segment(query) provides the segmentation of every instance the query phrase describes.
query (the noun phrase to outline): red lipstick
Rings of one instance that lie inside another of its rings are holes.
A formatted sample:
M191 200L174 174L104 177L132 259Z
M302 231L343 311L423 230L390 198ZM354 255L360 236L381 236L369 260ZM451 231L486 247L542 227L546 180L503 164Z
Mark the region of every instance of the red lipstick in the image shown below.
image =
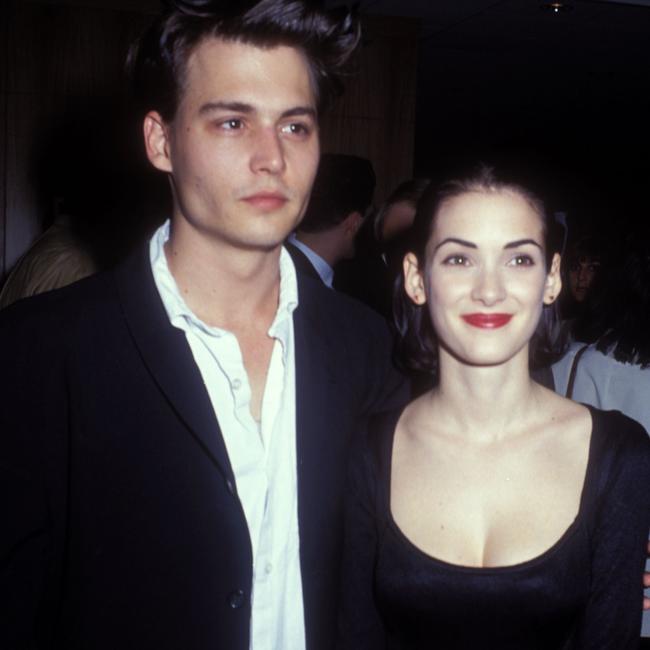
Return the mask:
M461 316L465 322L474 327L486 329L496 329L504 326L512 319L512 314L504 313L472 313L470 314L465 314Z
M271 191L269 192L260 192L244 197L242 200L254 207L264 212L270 212L281 208L288 201L287 197L280 193Z

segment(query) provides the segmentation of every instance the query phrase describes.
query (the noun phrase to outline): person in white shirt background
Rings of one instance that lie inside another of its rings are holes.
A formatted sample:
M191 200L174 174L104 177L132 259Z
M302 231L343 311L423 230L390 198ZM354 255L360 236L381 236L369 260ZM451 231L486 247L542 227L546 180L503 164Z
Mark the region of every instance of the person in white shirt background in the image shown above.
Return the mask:
M589 313L582 318L584 334L590 343L573 342L564 357L552 367L556 389L560 394L568 394L571 372L575 367L570 396L576 401L592 405L605 410L618 410L641 423L650 432L650 232L629 232L609 275L605 278L603 290L593 300L588 302ZM650 611L644 611L642 636L650 638ZM650 585L646 575L646 587Z

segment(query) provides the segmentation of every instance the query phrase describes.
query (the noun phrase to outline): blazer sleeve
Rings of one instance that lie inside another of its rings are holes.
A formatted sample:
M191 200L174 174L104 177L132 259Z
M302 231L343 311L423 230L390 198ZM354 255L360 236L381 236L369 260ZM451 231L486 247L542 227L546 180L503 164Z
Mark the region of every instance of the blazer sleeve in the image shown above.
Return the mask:
M53 466L66 462L66 451L63 443L66 418L66 389L62 358L54 349L63 347L61 340L55 345L47 333L57 328L52 319L41 318L24 307L22 301L4 310L0 316L0 367L3 379L0 397L0 565L0 647L28 649L47 646L53 622L54 602L57 597L56 556L63 549L53 540L57 537L53 520L53 510L66 509L62 502L66 488L63 474L56 474L59 478L54 480ZM40 299L36 298L25 302L40 304Z
M642 426L620 414L610 414L616 429L606 435L604 454L606 459L598 469L599 489L596 496L596 514L591 532L592 571L590 596L577 630L575 648L582 650L632 650L638 647L641 623L643 590L642 579L650 521L650 442Z
M410 391L407 379L395 366L393 360L394 338L386 321L382 318L371 312L364 328L363 338L365 342L365 358L363 362L365 373L364 383L366 390L363 406L364 416L372 416L402 409L410 399Z
M374 575L381 524L377 516L376 500L377 488L377 476L365 444L359 443L352 454L344 500L344 538L337 650L382 650L386 645L384 627L375 603L374 588Z

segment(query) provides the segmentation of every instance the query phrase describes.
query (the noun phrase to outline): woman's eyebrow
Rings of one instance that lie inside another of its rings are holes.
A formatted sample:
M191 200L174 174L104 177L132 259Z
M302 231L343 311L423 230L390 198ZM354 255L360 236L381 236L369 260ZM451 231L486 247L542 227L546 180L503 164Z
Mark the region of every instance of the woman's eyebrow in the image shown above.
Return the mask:
M474 249L478 248L476 244L459 238L450 237L443 240L434 247L434 252L438 250L442 245L449 243L455 243L460 245L466 247Z
M504 249L508 249L517 248L521 246L529 244L537 247L542 251L542 246L536 241L532 239L523 239L510 242L504 245Z

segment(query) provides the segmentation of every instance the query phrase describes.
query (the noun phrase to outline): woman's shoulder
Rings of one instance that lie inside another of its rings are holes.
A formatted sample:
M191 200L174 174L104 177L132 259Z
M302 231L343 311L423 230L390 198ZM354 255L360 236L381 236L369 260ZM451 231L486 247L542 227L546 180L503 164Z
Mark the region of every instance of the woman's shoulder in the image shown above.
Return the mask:
M592 436L594 437L594 442L602 447L603 452L613 454L639 455L643 458L650 455L650 437L644 428L640 423L617 410L602 410L594 407L588 406L592 418L593 426Z
M650 484L650 439L646 431L639 423L618 411L605 411L589 406L593 424L590 460L595 492L601 498L608 497L617 499L621 504L630 506L639 505L639 499L644 500L643 508L650 509L650 492L645 487Z

